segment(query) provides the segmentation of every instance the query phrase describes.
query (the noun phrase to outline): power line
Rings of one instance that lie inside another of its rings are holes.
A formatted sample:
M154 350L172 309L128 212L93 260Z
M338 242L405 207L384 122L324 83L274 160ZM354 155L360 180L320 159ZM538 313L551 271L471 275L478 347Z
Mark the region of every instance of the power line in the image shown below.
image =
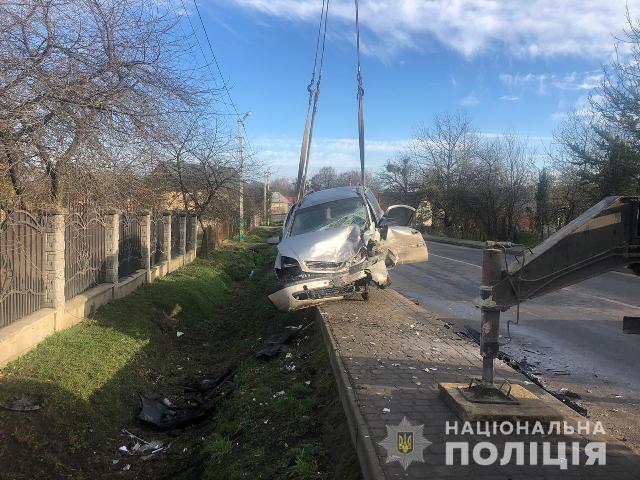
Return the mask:
M198 35L189 15L185 15L189 24L192 33L194 37L205 62L205 64L210 73L211 77L215 84L217 84L216 76L211 69L211 65L207 58L201 43ZM235 113L226 114L224 115L229 115L238 116L237 110L235 109L235 105L231 102L234 107ZM186 13L187 8L183 0L181 0L181 3ZM221 99L221 103L228 107L230 105L225 101ZM223 87L225 83L223 77L221 79Z
M226 92L230 102L237 116L239 116L235 103L233 101L228 88L224 79L219 63L215 54L207 31L204 23L198 6L196 0L192 0L194 5L207 41L208 46L217 69L221 79L223 87Z
M226 83L219 63L213 49L212 44L203 20L201 13L197 4L196 0L192 0L194 5L212 57L222 84L222 86L229 100L229 103L223 101L222 103L226 106L231 106L234 113L227 113L223 114L219 113L219 115L240 117L237 107L232 98L228 87ZM216 76L211 69L210 62L207 61L207 56L205 53L194 26L189 15L186 15L188 21L192 32L195 38L200 51L202 54L206 65L215 83L216 80ZM242 122L241 127L245 135L245 140L247 144L247 150L253 154L254 150L248 137L244 123ZM185 11L187 10L184 0L180 0Z

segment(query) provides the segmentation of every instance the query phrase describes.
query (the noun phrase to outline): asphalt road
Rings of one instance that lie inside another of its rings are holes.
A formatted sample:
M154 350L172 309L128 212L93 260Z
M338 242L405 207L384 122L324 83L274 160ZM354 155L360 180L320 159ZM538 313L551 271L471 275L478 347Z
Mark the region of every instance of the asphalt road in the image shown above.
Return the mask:
M580 403L588 408L590 417L601 420L608 431L640 452L640 335L622 334L622 319L624 315L640 316L640 277L622 272L611 272L522 304L520 308L520 324L511 326L512 341L501 349L517 360L524 359L535 367L545 385L551 390L566 388L580 396ZM429 242L429 262L419 264L398 266L392 273L393 287L407 296L414 298L454 324L456 329L463 330L466 324L479 330L480 314L470 301L478 295L482 257L482 250ZM515 307L501 315L502 336L507 337L506 320L515 321Z

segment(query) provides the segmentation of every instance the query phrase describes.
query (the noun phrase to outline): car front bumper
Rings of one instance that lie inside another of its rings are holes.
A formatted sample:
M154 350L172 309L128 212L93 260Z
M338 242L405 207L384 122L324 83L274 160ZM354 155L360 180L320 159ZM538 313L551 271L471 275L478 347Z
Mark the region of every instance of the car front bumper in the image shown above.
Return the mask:
M328 275L325 277L311 279L288 284L268 296L272 303L281 311L292 311L320 304L329 301L341 299L355 291L355 283L359 280L366 278L368 274L363 270L347 275Z

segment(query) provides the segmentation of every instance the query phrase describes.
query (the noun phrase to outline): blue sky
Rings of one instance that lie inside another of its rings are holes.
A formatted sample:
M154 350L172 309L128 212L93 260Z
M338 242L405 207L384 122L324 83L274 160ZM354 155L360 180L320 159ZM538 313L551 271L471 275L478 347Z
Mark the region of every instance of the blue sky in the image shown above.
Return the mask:
M612 59L616 36L620 36L625 25L625 7L640 17L640 1L598 0L531 0L527 1L455 0L360 0L361 8L367 151L367 166L375 170L406 147L421 125L429 125L435 113L460 110L466 111L478 131L486 133L513 131L526 137L542 152L563 115L571 109L584 109L588 92L600 82L602 65ZM253 111L245 126L253 149L277 176L295 176L307 103L307 86L311 72L321 0L200 0L199 6L215 52L239 111ZM339 171L358 167L356 108L356 81L354 9L352 0L332 0L323 80L310 165L311 172L329 164Z

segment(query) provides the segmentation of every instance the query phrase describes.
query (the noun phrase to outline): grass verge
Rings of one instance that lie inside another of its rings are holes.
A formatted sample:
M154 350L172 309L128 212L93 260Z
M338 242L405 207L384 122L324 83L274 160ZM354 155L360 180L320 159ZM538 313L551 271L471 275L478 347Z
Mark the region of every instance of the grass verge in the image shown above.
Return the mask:
M324 478L356 479L360 476L320 334L312 328L279 357L267 362L256 361L252 355L266 337L287 325L306 321L300 315L280 314L270 305L264 293L275 281L272 271L274 248L257 245L268 233L256 230L245 242L236 242L188 266L98 310L92 317L45 340L40 346L0 371L0 400L26 394L46 399L45 408L35 412L14 412L0 409L0 458L12 460L3 462L0 478L122 478L291 479ZM239 371L218 401L213 415L198 425L163 433L154 432L134 420L139 408L139 394L156 391L180 404L185 383L217 376L230 367ZM117 447L132 443L124 428L146 439L156 439L172 445L166 452L147 461L120 453Z

